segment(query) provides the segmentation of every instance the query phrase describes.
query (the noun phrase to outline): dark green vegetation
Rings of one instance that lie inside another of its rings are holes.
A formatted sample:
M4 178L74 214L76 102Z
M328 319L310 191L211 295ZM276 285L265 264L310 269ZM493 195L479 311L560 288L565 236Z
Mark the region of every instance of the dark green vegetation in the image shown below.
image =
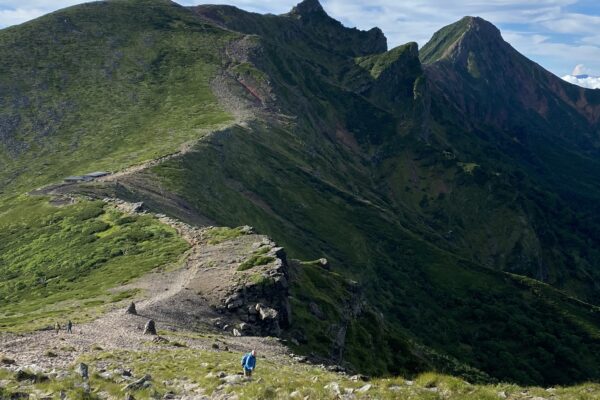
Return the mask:
M420 53L414 43L385 52L385 40L378 30L363 32L344 28L325 14L316 1L306 1L284 16L261 16L230 7L202 6L187 10L164 2L130 0L88 5L64 11L84 21L90 10L111 17L79 28L90 35L106 23L124 41L149 30L162 40L142 42L148 58L165 51L165 69L145 71L146 63L127 65L144 79L126 85L108 80L98 91L115 87L110 105L131 101L128 95L148 87L156 89L139 107L119 108L128 121L181 133L172 143L197 137L193 128L208 127L226 120L207 90L209 78L221 63L230 75L231 93L240 93L238 82L252 95L239 96L257 117L254 121L205 138L190 152L111 185L88 187L88 194L111 192L189 221L193 213L227 226L252 225L285 246L289 255L303 259L329 258L334 271L326 273L314 265L300 266L292 282L292 312L296 320L286 335L299 341L298 350L311 351L372 374L408 373L431 369L459 374L473 380L500 379L529 384L564 384L600 378L599 250L600 246L598 123L600 95L570 86L524 58L506 44L492 25L469 17L439 32ZM102 147L96 152L81 144L97 142L79 123L64 119L61 131L48 131L46 143L58 144L77 135L72 158L95 169L127 165L164 150L161 130L118 130L118 149ZM14 144L42 131L32 123L20 124L2 139L10 179L23 186L25 181L48 182L61 174L81 171L51 164L38 177L32 168L53 157L34 147ZM63 25L51 15L33 23L0 32L0 40L28 43L26 33ZM110 110L99 108L93 119L94 132L113 132ZM31 82L26 73L6 60L13 82ZM212 44L228 42L233 59L223 60ZM209 122L195 120L198 105L215 111ZM144 17L136 23L122 23L137 8ZM215 230L214 241L225 240L236 231ZM54 56L72 59L77 43ZM100 55L113 54L100 44L89 47ZM15 107L2 104L1 115L14 115ZM10 93L11 104L19 104L17 85ZM259 253L246 264L249 269L261 262ZM250 35L240 41L241 35L220 30L219 26ZM144 78L152 75L161 85L152 87ZM135 148L135 159L119 157ZM56 31L61 41L72 33ZM73 105L89 104L85 95ZM20 117L5 118L0 121L21 121ZM54 42L42 39L42 49Z
M294 44L265 33L260 42L269 57L254 58L254 63L270 75L281 107L300 117L294 127L256 123L248 129L232 128L227 135L199 144L196 152L156 167L146 180L147 184L160 175L163 184L188 201L200 213L227 225L248 223L273 236L294 256L309 259L327 255L338 272L360 281L366 301L384 314L382 319L365 325L383 325L382 333L358 329L344 337L343 359L367 369L394 372L412 367L456 369L449 364L440 368L435 356L424 356L421 364L412 362L406 349L408 337L440 354L447 354L494 377L525 382L569 382L598 376L598 308L569 298L573 296L593 302L597 291L565 261L560 268L542 263L544 251L555 252L555 247L544 247L538 216L548 216L546 196L551 196L560 208L567 200L535 184L510 152L495 160L485 152L492 144L471 136L471 128L448 121L442 111L449 112L456 107L433 98L436 77L420 65L415 45L410 44L384 53L351 59L336 52L336 43L312 41L309 25L323 23L323 16L309 23L314 14L307 14ZM249 21L263 29L284 25L295 34L296 22L287 17L260 16L222 8L220 23L252 33ZM339 354L334 341L338 331L328 323L306 324L307 346L315 346L315 335L330 337L320 352L334 357ZM532 282L516 280L514 276L494 271L491 267L542 278L571 292L568 296L550 288L540 292ZM569 224L549 220L553 233L586 242L589 238L574 235ZM596 256L593 247L571 259L587 264L590 274ZM212 17L215 7L195 9L204 16ZM306 280L298 280L298 292L306 291ZM404 354L404 361L385 357L389 354ZM483 146L469 149L470 142ZM313 52L307 60L306 47ZM491 43L502 39L490 36ZM481 64L477 73L486 72Z
M179 160L167 163L155 170L172 186L180 182L180 194L212 218L233 225L242 220L275 237L293 254L308 259L326 255L340 271L358 279L365 288L363 298L385 314L380 320L369 313L358 316L354 330L350 329L342 346L334 344L339 327L330 326L344 310L345 291L336 295L335 286L321 285L322 296L333 296L319 305L328 310L327 304L337 304L336 311L324 321L309 322L312 316L306 314L304 296L293 308L294 315L303 322L297 324L303 332L308 348L349 361L369 372L387 370L394 373L433 368L455 373L458 369L455 364L427 356L417 362L407 349L407 336L434 349L434 353L449 354L494 376L524 382L577 379L577 374L597 374L596 355L598 351L598 308L573 300L551 288L538 292L532 281L518 281L511 276L464 261L419 239L388 219L376 204L368 205L348 193L317 179L309 179L306 172L280 161L291 158L277 155L272 135L269 147L255 146L260 136L269 134L258 129L249 132L242 130L213 146L207 145ZM224 182L234 175L270 206L267 211ZM295 290L308 295L316 289L303 278L297 280ZM575 366L551 376L555 364ZM481 373L460 371L462 375L477 379ZM244 180L262 176L259 185ZM283 168L288 171L284 178L274 178ZM302 189L304 180L311 182L309 188ZM253 158L265 160L260 164L252 163ZM377 237L377 242L370 244L370 237Z
M90 316L91 307L119 301L136 294L132 290L113 294L107 290L125 283L153 269L176 261L187 247L186 243L176 235L173 229L161 224L150 216L125 216L99 202L82 202L72 206L57 208L48 204L45 199L22 198L19 203L7 202L0 207L0 309L0 330L19 330L51 326L55 320L71 319L80 321Z
M472 190L444 194L444 201L428 196L422 208L434 223L453 231L451 241L460 243L461 251L483 264L536 278L556 286L585 301L599 304L600 254L599 228L600 174L600 99L597 91L583 89L566 83L527 59L502 40L498 29L482 19L468 17L440 31L421 52L431 89L431 113L437 123L431 125L435 140L448 152L445 164L455 161L475 163L478 167L470 172L477 187L486 188L489 194L484 199ZM464 214L469 202L479 204L483 209L471 213L473 220ZM442 98L447 92L457 96L451 110ZM522 229L510 229L519 224ZM467 136L457 133L466 130Z

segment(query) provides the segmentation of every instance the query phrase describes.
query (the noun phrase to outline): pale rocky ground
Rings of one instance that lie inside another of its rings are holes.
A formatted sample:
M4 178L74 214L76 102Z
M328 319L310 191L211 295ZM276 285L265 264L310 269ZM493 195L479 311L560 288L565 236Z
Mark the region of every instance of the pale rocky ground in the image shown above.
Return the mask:
M281 261L273 252L274 259L279 262L255 267L247 272L238 272L237 267L255 251L261 248L277 252L281 250L265 236L254 234L251 227L244 227L240 236L213 244L205 237L211 228L196 228L163 215L156 215L162 222L173 227L191 245L183 261L172 269L158 269L114 291L138 289L141 296L136 302L137 315L126 314L127 302L121 303L119 307L88 323L75 325L70 335L63 328L58 334L53 330L44 330L23 334L0 334L0 353L15 362L4 367L14 371L24 369L59 376L74 368L77 359L84 355L100 351L126 350L131 351L148 351L164 349L164 343L153 342L156 336L144 335L144 326L150 319L155 320L160 337L183 344L186 348L213 351L230 351L242 354L253 348L264 357L289 363L290 359L287 348L275 337L247 336L237 336L242 329L235 330L247 314L240 307L248 305L242 301L239 306L228 310L226 300L242 288L248 289L245 279L249 276L263 273L267 276L281 276L274 270L280 267ZM124 213L137 213L144 212L139 204L133 204L114 199L104 200ZM266 323L256 316L250 325L258 325ZM272 311L264 299L263 307Z

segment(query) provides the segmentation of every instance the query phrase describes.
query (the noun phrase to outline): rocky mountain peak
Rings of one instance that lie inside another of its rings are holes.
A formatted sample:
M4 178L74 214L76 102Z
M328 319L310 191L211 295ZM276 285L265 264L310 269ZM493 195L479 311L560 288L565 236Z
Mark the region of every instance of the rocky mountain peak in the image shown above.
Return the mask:
M296 5L289 13L284 16L297 20L304 31L309 33L314 39L322 45L326 43L338 53L353 56L364 56L364 55L381 53L387 51L387 40L382 31L378 28L373 28L368 31L362 31L358 29L344 27L342 23L328 15L318 0L304 0Z
M501 33L499 29L494 25L490 22L480 17L465 16L461 21L465 21L467 24L466 32L476 32L481 33L491 38L501 38Z
M426 45L422 48L420 53L421 59L426 65L442 59L450 59L454 60L458 59L463 52L475 51L484 51L505 44L503 40L499 29L489 22L479 17L466 16L460 20L437 31Z
M467 48L467 50L478 50L483 52L496 49L500 46L506 46L506 43L503 39L500 30L493 24L479 17L465 17L466 22L466 27L461 40Z
M327 15L325 11L318 0L304 0L296 5L291 11L290 14L300 16L307 16L311 14L323 14Z

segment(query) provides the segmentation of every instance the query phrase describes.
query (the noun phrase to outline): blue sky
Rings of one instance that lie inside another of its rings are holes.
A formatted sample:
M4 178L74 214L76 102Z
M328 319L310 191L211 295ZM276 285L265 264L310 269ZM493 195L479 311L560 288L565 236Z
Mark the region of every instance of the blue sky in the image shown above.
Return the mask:
M519 51L559 76L570 74L575 70L579 74L600 75L600 1L594 0L416 0L321 0L322 5L331 16L341 21L347 26L368 29L374 26L380 27L387 36L390 47L410 41L416 41L422 46L436 30L467 15L480 16L492 22L502 30L503 37ZM51 11L82 2L77 0L0 0L0 27L18 24ZM275 14L287 12L298 0L208 0L212 2L235 5L250 11ZM177 0L179 4L188 5L202 4L202 0Z

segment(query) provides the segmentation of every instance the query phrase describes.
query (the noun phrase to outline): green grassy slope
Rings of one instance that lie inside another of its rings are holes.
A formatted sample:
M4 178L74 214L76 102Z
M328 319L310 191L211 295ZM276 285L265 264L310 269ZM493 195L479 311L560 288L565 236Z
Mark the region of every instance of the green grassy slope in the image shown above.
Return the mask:
M304 398L335 399L340 397L329 385L333 382L337 384L341 393L353 392L352 397L358 399L396 399L435 400L439 399L458 400L494 400L503 395L511 399L520 400L551 397L558 400L596 400L600 385L592 383L569 387L555 387L548 390L541 387L526 387L509 384L474 385L452 376L429 373L422 374L411 380L400 378L377 378L366 382L350 380L348 376L329 372L312 365L296 364L259 356L252 381L217 389L222 384L217 374L222 371L230 374L238 371L240 354L235 352L177 348L166 348L161 350L137 351L94 351L78 360L89 364L91 393L86 396L81 386L81 379L74 370L64 377L51 379L29 385L26 392L57 393L62 391L68 396L76 398L86 397L93 400L101 398L101 393L119 397L123 395L123 379L116 375L107 377L106 373L100 375L97 371L101 368L111 371L128 366L136 377L148 373L152 378L152 387L131 391L135 398L144 400L159 398L170 392L179 395L187 393L196 385L203 389L204 394L217 396L228 395L248 399L287 399L297 397ZM0 377L7 385L0 389L0 395L8 398L12 393L24 391L15 380L15 374L0 368ZM172 336L167 332L167 338L181 341L179 336ZM366 391L360 391L368 382L369 386Z
M30 22L0 31L0 272L0 330L19 330L42 327L57 318L87 319L104 305L121 299L128 294L112 295L107 290L155 268L175 261L187 246L173 232L150 217L130 218L83 199L77 205L51 206L44 198L30 198L21 194L42 185L60 181L66 176L100 170L113 171L176 151L186 142L197 140L209 131L230 123L233 119L219 106L209 84L221 66L223 46L239 36L199 21L189 10L168 1L128 0L90 3L58 11Z
M103 305L128 295L112 295L107 290L157 267L175 261L187 246L170 230L148 217L127 219L97 203L81 201L76 205L57 208L43 200L18 195L39 185L60 181L64 176L98 170L115 170L176 151L183 143L200 138L206 131L220 127L233 119L218 105L209 84L221 65L221 52L226 43L237 36L201 22L189 11L171 2L132 0L91 3L59 11L22 25L0 31L0 87L3 94L0 100L0 173L1 237L0 324L1 330L18 330L42 327L57 318L87 319Z
M235 35L201 22L186 9L168 1L129 0L91 3L62 10L22 25L0 31L0 141L0 192L6 192L18 187L26 189L61 179L65 176L97 170L113 170L176 151L183 142L199 138L206 129L214 129L232 120L217 103L208 85L220 66L222 47Z
M21 198L0 205L0 304L0 331L19 331L50 326L57 320L62 321L69 319L80 321L88 319L103 305L122 300L136 293L113 293L108 290L126 283L159 266L164 266L176 261L188 246L173 230L149 216L126 216L100 202L83 201L71 206L57 207L51 205L43 198Z
M426 64L432 63L450 55L448 51L458 41L468 28L473 18L471 17L464 17L459 21L443 28L436 32L433 36L420 51L420 57L423 63Z

